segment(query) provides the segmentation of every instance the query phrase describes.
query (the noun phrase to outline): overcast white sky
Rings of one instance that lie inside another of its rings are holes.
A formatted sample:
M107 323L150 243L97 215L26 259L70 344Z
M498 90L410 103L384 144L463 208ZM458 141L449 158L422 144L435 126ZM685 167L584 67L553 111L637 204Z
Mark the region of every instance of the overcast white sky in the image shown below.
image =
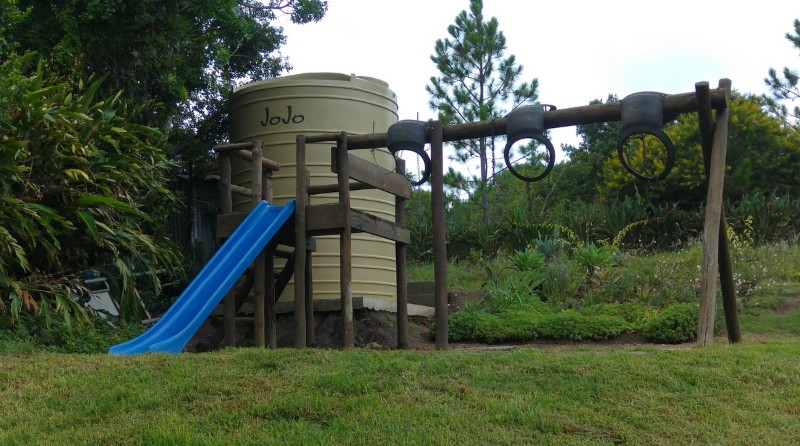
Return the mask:
M721 77L731 78L734 89L743 92L766 93L763 81L770 67L800 69L800 56L784 36L793 29L793 20L800 17L800 0L732 1L708 0L635 1L561 0L546 1L484 0L484 16L497 18L508 43L507 55L513 54L524 68L523 79L539 78L539 101L565 108L583 105L594 99L605 99L610 92L621 98L636 91L658 91L670 94L694 91L695 82L708 81L714 89ZM320 23L301 25L284 24L288 41L282 50L294 67L290 74L309 72L336 72L374 77L386 81L399 98L399 119L428 119L436 116L427 106L429 97L424 90L430 78L438 74L430 59L436 40L448 37L447 28L461 10L468 9L469 0L328 0L329 11ZM551 139L555 146L576 141L574 128L552 130Z

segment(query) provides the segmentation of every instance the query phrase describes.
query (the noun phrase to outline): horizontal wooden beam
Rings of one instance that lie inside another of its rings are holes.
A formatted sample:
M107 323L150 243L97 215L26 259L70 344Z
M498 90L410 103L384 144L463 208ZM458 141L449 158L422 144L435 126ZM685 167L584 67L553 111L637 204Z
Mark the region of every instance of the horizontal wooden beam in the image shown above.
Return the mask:
M368 184L389 193L403 198L407 200L411 198L411 183L406 177L395 172L387 170L376 164L355 156L351 154L347 154L349 167L348 172L350 178L362 183ZM336 156L336 148L331 148L331 172L338 172L338 166Z
M214 146L214 151L219 152L227 152L243 150L251 150L257 142L255 140L250 142L234 143L225 143Z
M251 162L253 157L251 150L258 141L254 141L252 142L234 143L222 144L215 146L214 150L218 152L230 152L230 154L237 157ZM272 159L262 158L262 167L268 171L278 171L280 168L280 164Z
M250 188L246 188L238 185L233 185L233 183L230 187L232 193L235 193L241 195L248 196L248 197L252 194L252 190Z
M597 104L561 109L551 110L544 112L544 125L546 129L615 121L619 121L621 117L621 102L603 104ZM506 121L504 117L495 119L462 124L443 126L443 141L446 142L506 134ZM665 117L673 117L686 113L694 113L699 109L695 92L665 95L663 102ZM376 148L386 147L386 133L377 133L364 135L348 135L348 150ZM722 87L710 91L712 107L716 109L727 108L730 98L730 92Z
M262 157L262 168L268 171L276 171L280 170L280 164L273 160ZM236 151L231 154L241 159L252 161L253 157L252 152L244 150Z
M308 186L308 191L309 195L316 195L328 193L338 193L338 184L329 184L325 185ZM369 190L376 189L376 187L369 184L358 182L349 182L349 190L353 191L358 190Z
M344 225L345 220L348 216L344 205L339 203L307 206L307 232L312 235L327 235L338 234ZM389 221L355 209L350 210L351 227L354 233L359 232L369 233L381 237L406 244L410 244L410 233L408 229L400 227Z

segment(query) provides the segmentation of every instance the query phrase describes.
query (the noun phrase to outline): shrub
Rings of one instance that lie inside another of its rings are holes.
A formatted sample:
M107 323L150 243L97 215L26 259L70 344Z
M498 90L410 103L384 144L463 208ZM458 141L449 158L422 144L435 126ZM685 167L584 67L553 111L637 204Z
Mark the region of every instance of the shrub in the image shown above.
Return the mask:
M461 341L487 341L491 332L496 331L501 324L497 316L483 311L462 311L449 315L448 321L448 337L450 341L458 342ZM435 326L432 326L431 335L435 335Z
M692 341L696 336L696 332L698 323L698 305L691 303L676 304L667 308L649 320L643 327L642 332L652 342L673 344Z
M466 341L496 343L501 342L529 341L539 338L581 340L599 340L613 338L624 331L628 325L622 317L604 315L586 316L571 310L567 310L557 313L541 312L534 308L507 311L497 314L492 314L478 310L457 312L449 316L449 340L454 341Z
M81 289L79 275L82 270L96 268L114 280L120 291L123 314L135 319L140 308L139 293L134 276L135 271L178 273L182 263L179 249L163 234L167 212L179 205L176 195L170 190L169 177L176 165L169 161L163 149L164 137L157 129L132 123L150 104L134 108L122 100L120 94L109 98L95 98L103 78L74 83L47 76L43 61L36 65L34 55L11 56L0 64L0 91L14 92L0 103L0 170L0 283L0 315L16 320L27 313L49 323L55 318L69 324L74 317L83 314L70 297ZM152 273L153 286L157 292L160 287L159 277Z
M635 303L614 303L596 304L583 308L580 313L587 316L614 316L623 318L628 325L628 329L635 331L641 330L645 323L655 315L657 310L640 301Z
M589 316L583 315L574 310L564 310L564 311L550 315L542 320L538 328L542 337L552 339L589 340L601 340L616 337L624 331L628 325L623 318L616 316L599 315Z

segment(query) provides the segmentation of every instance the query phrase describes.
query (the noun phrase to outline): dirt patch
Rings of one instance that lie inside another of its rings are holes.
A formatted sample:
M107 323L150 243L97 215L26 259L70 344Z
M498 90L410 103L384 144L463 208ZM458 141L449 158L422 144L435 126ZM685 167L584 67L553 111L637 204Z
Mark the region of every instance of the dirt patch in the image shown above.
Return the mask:
M800 308L800 296L796 296L791 298L790 298L776 307L775 312L779 314L784 314L795 310Z
M694 347L693 343L670 345L651 344L641 333L625 333L615 338L599 341L548 340L540 339L524 342L496 344L457 342L448 343L451 349L477 350L500 350L518 348L534 348L545 349L569 346L618 346L645 345L661 349L681 349ZM397 347L397 326L396 313L366 309L354 310L353 318L354 326L354 343L357 348L380 349L393 349ZM314 313L315 341L313 346L319 348L342 348L342 320L338 311ZM409 317L408 336L409 348L419 350L435 350L435 341L430 335L429 330L434 321L433 317L414 316ZM294 347L294 321L293 314L278 314L277 321L278 347ZM204 351L203 347L215 330L207 322L187 346L186 351ZM252 344L249 328L239 328L237 335L237 345L247 346ZM800 307L800 296L786 302L784 312ZM727 343L727 338L719 335L714 342Z

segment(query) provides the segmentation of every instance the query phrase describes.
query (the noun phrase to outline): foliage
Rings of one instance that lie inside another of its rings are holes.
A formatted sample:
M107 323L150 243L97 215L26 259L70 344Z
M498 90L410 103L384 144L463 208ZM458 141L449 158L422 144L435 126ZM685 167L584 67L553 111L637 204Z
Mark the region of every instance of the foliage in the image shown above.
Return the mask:
M434 54L431 58L440 73L440 77L432 77L426 89L431 97L429 104L431 109L439 111L439 120L446 124L452 124L486 120L504 115L503 104L511 98L514 107L525 101L536 101L538 81L517 83L524 67L518 65L513 55L505 57L506 41L496 18L484 19L482 0L470 0L469 11L463 10L455 17L455 23L448 27L449 38L436 40ZM489 199L486 189L489 185L490 171L490 155L492 163L495 158L494 149L489 155L488 137L454 143L457 160L462 163L475 158L480 159L480 177L469 180L451 169L448 175L451 184L459 184L466 192L475 193L481 197L480 203L483 224L489 223ZM492 168L491 175L496 171Z
M76 84L46 75L43 61L30 72L37 59L31 54L20 57L13 56L0 66L0 91L11 91L0 118L0 219L3 223L0 233L0 313L15 318L42 316L48 323L55 315L69 324L75 314L82 314L70 297L80 292L79 272L89 268L99 269L107 276L114 277L122 299L123 315L135 318L140 306L133 272L162 270L169 275L178 274L181 261L177 248L162 234L165 216L178 202L166 179L175 167L163 153L163 136L156 129L132 123L130 118L144 112L149 104L134 108L121 101L119 95L97 99L104 78L92 78ZM153 286L159 290L160 282L157 274L152 274Z
M541 271L545 265L545 260L538 250L530 249L530 248L523 251L519 251L513 254L510 259L511 264L518 272L532 272Z
M558 308L572 308L577 306L576 296L579 288L584 277L576 262L571 261L566 255L560 255L546 264L544 272L544 278L541 289L541 299Z
M766 84L770 89L772 93L772 97L767 99L767 103L775 114L782 118L787 125L792 127L796 131L800 132L800 106L795 106L793 109L789 110L785 103L800 99L800 87L798 83L800 76L797 71L785 66L780 74L774 68L770 68L768 72L768 77L764 80ZM786 39L789 40L796 49L800 49L800 19L795 19L793 23L794 29L794 34L788 33L785 34Z
M646 322L656 314L657 310L643 302L639 302L632 302L597 304L584 307L580 311L581 314L590 316L595 315L617 316L623 318L628 325L627 329L633 331L640 331Z
M621 317L605 315L583 315L572 310L565 310L558 312L543 312L536 309L516 309L494 314L480 311L459 312L449 315L448 335L452 342L464 341L493 343L515 341L528 341L536 339L602 340L616 337L627 328L627 323Z
M734 93L730 106L729 133L727 153L725 192L729 199L736 201L746 194L776 191L781 194L787 192L797 196L800 191L800 184L793 173L800 167L800 133L787 129L780 120L765 112L762 98ZM658 202L701 203L705 198L705 177L703 171L703 159L699 139L699 130L696 117L686 113L664 129L675 146L675 166L671 174L660 183L650 184L637 180L623 168L615 153L605 159L603 170L603 182L598 187L599 194L607 200L613 200L626 195L641 195L647 201ZM640 172L652 167L656 173L661 171L660 164L647 161L650 153L662 153L664 149L643 145L634 149L635 153L629 158L632 165Z
M49 325L43 321L33 319L21 324L5 327L0 319L0 344L4 343L11 349L33 351L37 350L64 353L106 353L110 346L126 341L142 333L144 327L138 324L128 324L120 326L112 325L100 319L96 319L84 324L69 326L60 321L54 321Z
M698 305L693 303L686 303L682 304L676 304L668 307L645 323L642 329L642 333L651 341L659 343L667 343L671 344L687 342L694 340L697 334L698 316Z
M146 0L134 1L48 0L18 0L18 6L28 14L9 30L8 37L22 51L36 51L51 62L57 73L69 76L75 80L105 73L109 76L100 94L110 95L123 90L126 99L138 104L152 101L160 106L139 111L138 122L167 130L180 160L184 162L188 172L203 174L209 159L209 148L225 136L227 125L227 98L235 83L244 79L258 80L276 76L292 67L279 50L285 39L282 28L271 24L280 15L287 15L295 24L319 21L326 12L327 2L320 0L280 0L267 2L238 0Z
M587 271L587 275L590 277L597 275L600 269L612 266L616 263L615 260L614 252L604 245L595 246L594 242L575 249L575 255L577 260Z

